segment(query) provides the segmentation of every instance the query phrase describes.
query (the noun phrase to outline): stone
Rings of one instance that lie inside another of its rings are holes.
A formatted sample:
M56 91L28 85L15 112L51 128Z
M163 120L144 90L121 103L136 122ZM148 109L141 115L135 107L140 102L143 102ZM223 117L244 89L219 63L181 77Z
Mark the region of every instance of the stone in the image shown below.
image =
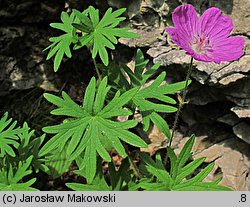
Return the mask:
M223 79L219 80L219 84L224 85L230 85L228 84L233 83L240 79L244 78L245 77L247 76L240 73L235 73L233 74L226 76L228 77L222 78Z
M141 148L142 153L143 152L147 152L151 155L154 155L156 151L160 149L165 148L165 146L163 146L163 144L166 140L167 139L165 135L154 125L150 131L149 131L148 135L148 139L149 143L147 148ZM141 132L142 134L142 131Z
M249 63L250 65L250 56L248 55L246 55L242 57L237 61L235 61L231 63L224 67L222 67L218 70L217 71L215 70L210 76L210 85L211 83L215 84L219 81L222 81L223 84L221 85L228 85L232 82L234 82L247 76L243 74L245 74L249 72L250 70Z
M0 15L1 22L2 21L7 21L17 23L17 22L32 23L50 22L57 17L60 17L60 12L63 10L64 6L64 2L58 2L55 0L45 0L41 1L37 0L25 0L21 1L11 0L1 0Z
M156 47L150 48L147 52L147 54L154 58L155 58L164 53L167 53L172 50L172 48L168 46L161 45Z
M172 50L165 53L159 55L155 58L153 60L154 63L160 62L162 66L167 66L173 64L188 64L190 61L190 57L185 54L185 51L177 49L176 50Z
M249 180L250 164L249 158L250 154L249 147L233 137L230 134L226 133L224 135L214 136L209 136L205 135L201 136L197 136L195 142L192 152L193 152L192 159L197 159L201 157L206 157L205 163L215 162L215 167L209 175L204 181L206 182L210 182L218 178L222 178L220 185L228 186L234 190L243 190L247 191L250 190L250 178ZM175 151L178 154L185 143L188 139L188 137L185 137L179 142L178 147Z
M221 91L214 87L210 87L207 85L202 85L194 81L193 81L191 85L189 86L188 97L189 103L192 104L200 106L201 105L205 105L213 102L217 102L225 100L225 98L222 92L223 91Z
M127 45L130 47L149 47L159 42L164 40L163 36L160 34L162 33L164 29L162 28L153 28L147 27L149 28L139 29L132 29L131 32L134 32L140 35L140 36L141 37L132 39L124 38L119 38L119 42L123 44Z
M231 108L231 112L232 111L240 118L250 118L250 107L241 107L238 106Z
M241 34L246 34L250 32L250 23L249 25L250 19L249 13L250 9L250 1L248 0L234 0L233 2L231 15L230 13L229 15L233 20L235 26L234 31L234 33ZM212 2L216 2L216 0L212 0ZM222 2L221 0L220 2ZM232 3L232 0L231 1Z
M246 107L250 106L250 83L249 78L245 78L244 80L238 81L234 84L224 88L221 88L222 93L225 95L226 99L227 99L235 103L235 104L239 106Z
M249 144L250 144L250 124L246 122L240 122L240 123L233 127L234 134L239 138L243 140Z
M169 20L171 15L171 11L178 6L178 1L153 0L143 0L125 1L107 0L108 5L117 8L127 8L127 14L133 26L146 26L161 27L165 27L169 22ZM102 1L98 0L99 4L106 4Z
M235 24L234 33L241 34L246 34L250 32L250 28L249 21L250 21L249 16L250 4L249 0L225 0L221 1L215 0L182 0L183 3L190 3L194 5L197 11L201 14L207 9L211 7L216 7L222 10L222 12L226 15L230 16L233 20L234 26Z
M0 81L4 80L3 85L0 90L0 96L10 92L12 90L21 90L28 89L32 88L36 86L40 86L47 89L51 91L58 91L58 90L52 81L56 76L53 72L53 69L49 66L49 62L44 63L45 57L45 53L43 53L43 49L48 45L48 41L43 39L45 38L49 39L48 32L42 29L38 29L33 27L15 26L8 27L0 27L0 33L4 34L0 37L0 41L6 46L0 48L0 61L2 68L0 74Z
M239 119L235 114L231 113L229 114L227 114L223 116L218 118L217 121L227 124L231 126L234 126L241 121Z

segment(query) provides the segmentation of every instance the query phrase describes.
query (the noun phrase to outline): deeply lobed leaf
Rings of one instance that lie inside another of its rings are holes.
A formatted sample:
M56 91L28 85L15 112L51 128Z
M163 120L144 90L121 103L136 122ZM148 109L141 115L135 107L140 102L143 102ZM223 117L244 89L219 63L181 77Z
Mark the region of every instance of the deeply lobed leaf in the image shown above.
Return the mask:
M44 132L49 133L54 135L43 147L40 152L40 157L55 150L62 151L66 147L67 158L70 160L74 160L83 155L83 160L79 167L80 169L84 168L86 172L86 177L91 183L96 173L96 155L99 154L105 161L112 161L107 151L114 147L121 156L126 157L126 153L121 141L121 140L136 147L146 147L146 144L139 136L127 130L138 124L135 120L120 122L114 120L114 117L132 114L129 110L124 109L123 106L134 96L138 89L132 89L121 95L118 91L113 99L105 106L105 98L110 88L107 84L107 78L105 77L96 88L96 79L92 78L85 92L83 106L81 107L71 100L65 92L62 98L57 97L53 95L45 94L46 99L59 107L51 112L57 115L68 116L72 118L60 124L43 128Z
M23 130L19 127L16 127L17 122L16 121L12 122L12 118L8 119L8 113L5 113L3 117L0 120L0 158L5 156L8 155L15 157L15 153L13 149L13 147L16 148L18 148L19 144L18 139L18 134L22 133Z
M91 48L92 54L92 58L95 59L98 53L103 63L106 67L109 63L109 58L108 53L106 48L115 49L114 44L117 44L117 37L135 38L139 36L138 35L128 31L128 28L118 28L117 25L126 18L119 16L127 9L119 9L113 12L111 7L108 9L100 21L99 10L94 8L91 5L85 13L81 13L77 10L73 10L73 12L80 21L81 22L77 24L73 23L72 25L77 29L78 29L82 32L82 36L79 40L78 45L73 49L78 49L86 45L92 41L93 48Z
M75 15L73 12L70 16L65 12L61 12L61 17L62 23L51 23L50 26L57 29L61 30L66 33L59 36L50 38L49 41L52 43L44 50L50 50L47 56L47 60L48 60L54 56L54 71L56 72L59 68L62 61L64 55L65 55L69 58L73 57L72 56L70 48L71 44L77 42L76 31L76 29L71 25L74 23L75 19Z
M32 191L37 190L37 189L30 187L36 180L35 178L32 179L26 182L21 182L24 177L30 174L31 174L32 170L30 170L30 166L33 158L33 156L30 156L24 163L20 161L18 164L17 170L14 172L11 164L7 171L6 168L4 168L0 169L0 191L22 191L27 190Z
M216 180L212 182L202 182L207 177L214 167L214 163L210 163L208 166L201 170L198 174L188 180L187 177L191 174L204 162L205 158L199 158L187 164L186 163L191 155L192 148L195 140L195 136L191 136L191 137L185 144L180 153L178 157L174 153L173 149L169 148L167 150L170 161L171 166L170 173L167 172L163 164L159 153L156 156L156 162L148 155L144 154L141 157L143 161L148 172L157 179L154 183L153 181L148 179L140 181L137 185L137 187L147 190L196 190L200 191L217 190L231 190L227 187L218 185L220 180Z
M138 48L134 59L135 65L132 70L126 65L120 64L120 68L114 67L112 63L109 68L106 68L112 87L116 90L120 90L125 91L129 90L133 88L138 88L137 92L132 99L132 103L130 104L130 108L139 110L142 116L142 123L144 126L144 130L147 131L150 126L151 121L164 133L166 137L170 138L170 133L168 125L159 113L172 113L177 111L177 108L175 107L176 101L172 98L169 95L181 90L185 87L185 81L180 82L171 84L164 83L166 76L166 72L163 72L159 75L156 78L151 84L146 84L151 76L155 73L160 66L160 63L157 63L147 70L146 68L149 61L144 58L142 51Z

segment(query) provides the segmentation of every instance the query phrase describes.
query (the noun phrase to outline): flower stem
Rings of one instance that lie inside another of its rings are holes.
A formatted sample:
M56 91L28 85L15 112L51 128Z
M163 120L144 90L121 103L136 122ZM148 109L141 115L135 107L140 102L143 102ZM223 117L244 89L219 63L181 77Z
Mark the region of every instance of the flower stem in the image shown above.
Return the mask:
M174 136L177 126L179 118L182 108L185 103L185 101L187 93L188 83L190 76L192 72L193 64L193 57L192 57L190 62L188 71L186 77L185 82L185 86L183 92L183 94L180 101L179 100L179 104L177 112L175 116L174 124L173 126L172 133L170 138L169 147L171 147L172 141L174 137Z

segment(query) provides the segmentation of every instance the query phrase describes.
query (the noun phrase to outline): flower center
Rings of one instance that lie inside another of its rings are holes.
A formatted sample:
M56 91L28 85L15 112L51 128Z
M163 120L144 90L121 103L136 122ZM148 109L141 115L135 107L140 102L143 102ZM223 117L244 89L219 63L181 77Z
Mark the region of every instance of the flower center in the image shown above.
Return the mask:
M210 52L212 51L212 47L211 43L209 39L210 38L203 35L196 35L198 36L194 36L194 38L192 42L190 43L192 48L196 53L200 54L207 55L207 52L210 51Z

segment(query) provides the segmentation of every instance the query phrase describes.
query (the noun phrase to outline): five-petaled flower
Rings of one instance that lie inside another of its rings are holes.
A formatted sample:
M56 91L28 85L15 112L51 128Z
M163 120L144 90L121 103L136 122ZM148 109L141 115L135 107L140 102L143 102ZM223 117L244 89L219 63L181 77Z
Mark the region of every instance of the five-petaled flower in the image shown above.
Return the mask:
M182 6L178 6L174 11L172 17L174 24L175 28L166 28L166 31L172 36L172 41L178 45L185 50L187 54L192 56L194 59L206 62L214 62L219 64L222 61L232 61L240 58L243 54L244 42L244 38L239 36L229 36L233 28L233 24L231 18L226 16L223 16L221 11L217 8L213 7L208 9L203 13L199 19L197 14L193 6L188 4Z

